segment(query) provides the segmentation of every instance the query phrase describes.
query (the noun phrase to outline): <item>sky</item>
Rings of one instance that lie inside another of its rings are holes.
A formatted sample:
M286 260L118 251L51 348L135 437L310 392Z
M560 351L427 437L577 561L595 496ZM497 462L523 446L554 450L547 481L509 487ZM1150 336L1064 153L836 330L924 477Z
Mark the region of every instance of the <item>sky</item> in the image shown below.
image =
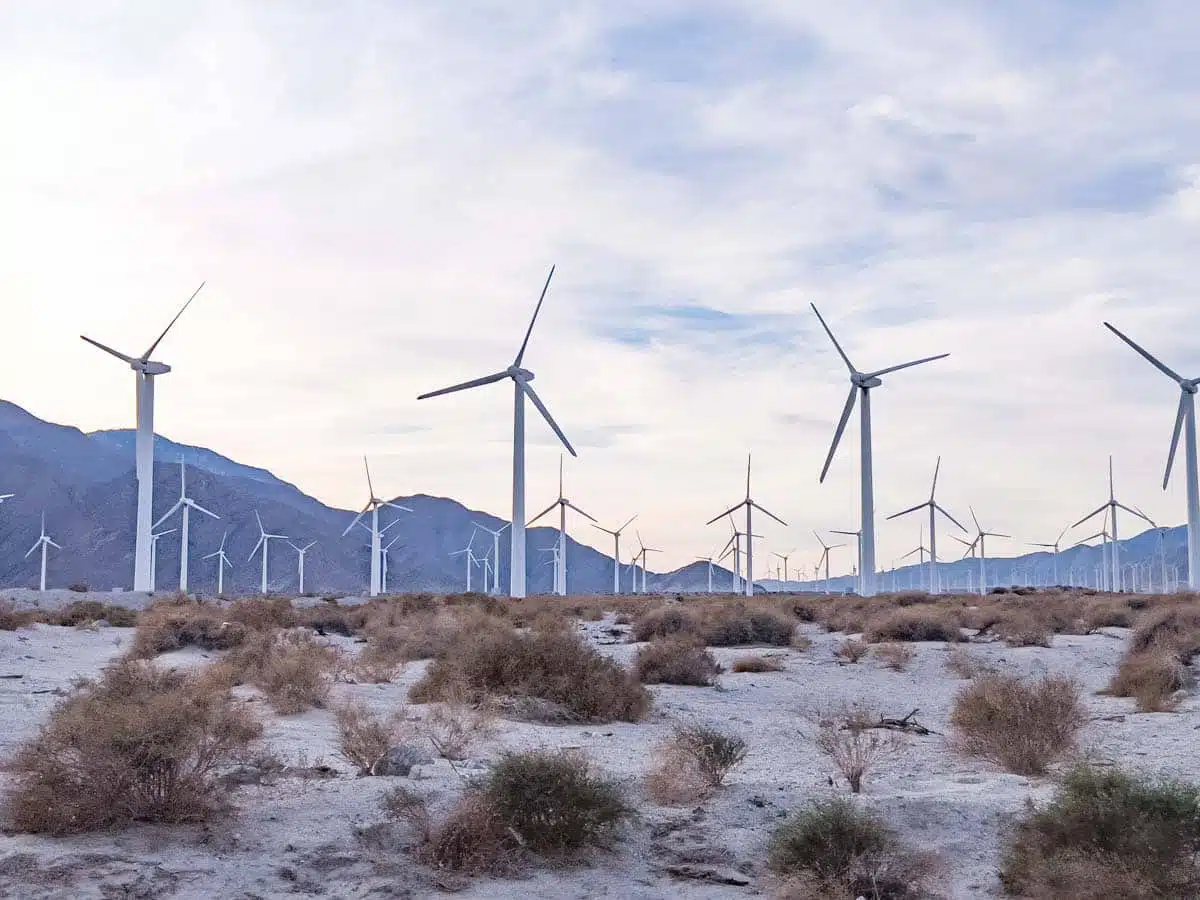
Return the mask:
M810 570L820 551L812 529L858 529L858 421L855 415L823 485L817 479L850 382L808 304L816 303L856 366L867 371L942 352L949 358L891 375L872 395L879 567L918 546L918 516L888 523L883 517L924 500L940 454L939 501L970 529L971 506L986 529L1015 535L987 545L998 556L1028 551L1107 499L1107 458L1114 454L1118 499L1169 525L1184 519L1183 476L1160 488L1179 390L1102 327L1108 319L1188 377L1200 376L1200 105L1200 7L1183 0L842 1L644 0L274 3L227 0L183 4L56 0L0 4L0 328L0 395L44 418L89 430L134 426L133 373L78 339L80 334L140 354L202 280L207 285L155 355L174 369L157 381L156 430L271 470L328 503L351 508L367 499L360 455L368 453L380 493L445 495L504 517L511 512L512 387L500 385L419 402L417 394L503 369L512 361L551 264L558 266L525 359L536 388L580 453L565 463L567 497L611 528L631 516L664 570L721 549L729 527L704 523L743 497L747 453L753 452L753 497L789 525L757 521L758 553L784 551ZM559 444L528 407L528 509L535 512L555 499ZM577 521L572 536L608 551L609 538Z

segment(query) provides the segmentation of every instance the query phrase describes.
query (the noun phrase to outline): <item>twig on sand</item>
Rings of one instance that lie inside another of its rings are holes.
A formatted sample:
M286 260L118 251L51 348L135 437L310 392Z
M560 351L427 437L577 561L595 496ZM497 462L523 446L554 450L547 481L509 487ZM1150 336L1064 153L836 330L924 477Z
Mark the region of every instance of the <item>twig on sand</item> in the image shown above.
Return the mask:
M841 727L845 728L871 728L898 731L909 734L924 735L935 735L939 734L916 721L914 717L920 709L914 709L902 718L892 718L881 716L878 722L868 724L864 726L860 723L847 723Z

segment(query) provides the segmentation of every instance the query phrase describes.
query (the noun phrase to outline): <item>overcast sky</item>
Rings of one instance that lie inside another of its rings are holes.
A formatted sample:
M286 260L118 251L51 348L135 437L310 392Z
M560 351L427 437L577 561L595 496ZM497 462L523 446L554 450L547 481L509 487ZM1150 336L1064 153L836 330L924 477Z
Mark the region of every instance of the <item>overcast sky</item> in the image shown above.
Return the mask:
M79 340L80 333L140 354L202 279L209 283L156 355L175 369L157 382L157 431L272 470L328 503L350 508L366 499L359 455L370 453L380 492L440 494L506 517L511 511L511 388L502 385L417 403L415 395L509 365L551 263L559 267L525 359L539 391L581 454L565 466L569 498L611 527L636 512L645 542L667 550L655 566L674 567L722 546L728 529L703 523L743 496L746 452L754 451L754 498L790 524L756 523L766 550L791 550L810 568L818 549L810 529L858 528L858 416L823 486L816 480L848 387L847 373L808 307L814 301L863 371L945 351L950 358L891 376L872 396L880 567L918 544L918 520L884 523L883 516L924 500L937 454L944 456L938 499L968 526L971 503L985 528L1043 542L1106 499L1106 457L1115 454L1118 498L1172 525L1184 519L1182 471L1165 494L1160 484L1179 390L1101 327L1107 318L1190 377L1200 375L1200 8L1188 0L1013 0L1009 2L652 0L588 2L50 2L0 3L0 395L45 418L90 430L134 425L133 373ZM529 407L528 502L532 512L553 500L559 447ZM578 525L573 536L609 550L606 536ZM1006 555L1024 548L998 539L988 549Z

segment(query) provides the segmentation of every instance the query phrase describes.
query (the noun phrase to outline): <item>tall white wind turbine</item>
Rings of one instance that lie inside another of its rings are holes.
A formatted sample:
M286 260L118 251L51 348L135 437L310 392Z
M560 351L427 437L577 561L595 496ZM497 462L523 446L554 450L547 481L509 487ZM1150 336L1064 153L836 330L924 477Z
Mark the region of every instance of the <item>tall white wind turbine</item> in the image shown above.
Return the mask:
M305 592L305 560L307 552L318 542L312 541L302 547L288 540L288 544L298 553L298 592L301 597Z
M972 507L968 507L976 530L976 534L973 540L967 545L968 551L973 553L977 546L980 566L980 588L979 592L982 596L987 593L987 574L986 565L987 561L985 537L990 536L1011 539L1011 535L985 531L981 526L974 512Z
M532 402L572 456L578 455L530 383L534 378L534 373L521 365L531 334L554 272L552 267L521 345L512 365L500 372L421 395L419 400L490 384L508 378L513 381L514 389L513 486L513 506L509 596L521 598L526 596L525 476L524 448L525 444L524 401L526 397Z
M149 592L154 593L156 589L157 565L157 547L159 540L169 534L173 533L177 530L172 528L157 532L152 532L151 537L151 562Z
M1185 436L1185 468L1188 530L1188 585L1193 590L1200 589L1200 473L1197 460L1197 440L1195 398L1200 382L1200 378L1190 379L1183 378L1109 323L1105 322L1105 326L1160 371L1178 384L1181 394L1163 481L1163 490L1167 489L1178 447L1181 431Z
M381 538L382 532L379 527L379 511L381 507L388 507L398 510L412 512L411 508L398 504L395 497L390 501L380 498L375 494L366 456L364 455L363 460L369 491L369 500L343 533L343 538L359 524L365 515L370 514L370 525L367 529L371 536L371 550L369 596L378 596L381 589Z
M381 588L383 593L388 593L389 556L390 550L400 539L400 535L396 535L386 544L381 547Z
M472 545L474 533L472 533L472 539L465 548L450 553L449 556L465 555L466 563L466 585L465 590L469 593L472 589L472 569L476 561L473 552Z
M48 548L62 549L60 545L55 542L48 536L45 526L45 515L43 511L41 519L41 529L39 537L25 555L26 559L40 548L40 569L39 592L46 592L47 559Z
M746 516L746 570L747 576L745 588L745 596L753 596L753 544L752 511L756 509L785 527L788 524L753 500L751 496L751 458L748 453L746 485L746 496L742 501L708 521L705 525L710 525L727 516L732 517L732 513L745 506Z
M862 595L875 594L875 545L872 444L870 408L870 390L882 386L881 376L894 372L944 358L950 354L941 354L904 363L867 373L858 372L843 350L814 304L809 304L850 372L851 388L819 479L823 482L831 464L848 421L860 394L861 516L862 547L859 566Z
M816 565L816 575L819 580L821 567L824 564L824 578L825 584L824 589L826 593L829 593L830 572L830 554L832 549L844 548L845 544L826 545L824 541L814 529L813 533L822 547L822 553Z
M499 557L500 537L503 532L510 527L511 523L505 523L499 530L494 530L473 521L472 525L493 536L493 554L492 577L491 592L498 595L500 590L499 583L499 574L500 570L499 561ZM485 571L485 584L486 582L486 573Z
M641 559L641 569L642 573L641 586L641 593L647 593L647 554L650 552L663 552L658 548L647 547L644 543L639 532L634 530L639 542L639 555ZM636 578L636 569L635 571L635 580Z
M862 531L841 530L831 529L830 533L846 536L853 536L857 542L855 543L857 567L856 590L860 596L864 596L863 564L862 566L863 552Z
M530 521L528 525L532 525L557 507L559 511L559 543L558 564L556 568L555 591L558 595L563 596L567 595L567 551L566 510L569 508L589 519L592 523L596 522L595 518L581 509L564 496L563 489L563 476L562 459L560 455L559 488L558 498L549 506Z
M226 567L232 568L232 563L230 563L224 549L227 536L227 530L222 536L218 551L207 555L202 558L205 560L216 558L218 559L217 584L217 592L218 596L223 595L223 572Z
M613 574L614 578L613 589L614 595L621 593L620 588L620 535L637 517L637 513L616 530L610 530L593 522L592 527L596 528L614 537L614 569ZM710 585L711 583L711 559L710 561Z
M261 547L261 586L260 590L263 595L268 594L268 563L269 543L271 539L288 540L288 535L274 534L266 532L256 509L255 516L260 533L260 538L247 561L251 561Z
M81 334L81 339L128 364L136 374L136 431L135 448L136 476L138 488L134 570L134 591L152 591L151 561L154 443L154 377L171 372L171 366L150 358L166 335L203 287L203 282L191 296L159 336L140 357L131 357Z
M713 557L709 556L710 557L697 557L697 560L707 562L707 594L713 594L713 570L714 568Z
M960 523L935 500L936 488L940 466L940 455L935 466L930 496L927 501L887 517L888 521L924 509L928 509L930 531L929 560L929 575L930 593L935 594L940 593L939 574L937 568L936 521L936 514L939 512L965 532L965 527Z
M186 595L188 589L189 553L189 514L192 509L216 519L220 517L197 503L186 495L186 467L182 456L180 462L180 497L176 502L158 521L153 524L153 528L157 528L176 512L181 510L181 523L180 530L181 538L179 590Z
M1054 586L1059 585L1058 572L1058 558L1060 551L1060 547L1062 540L1066 533L1070 530L1070 525L1062 530L1060 534L1053 543L1036 542L1032 542L1030 546L1045 548L1052 551L1053 572Z
M775 552L774 555L782 561L783 567L783 583L786 584L788 580L788 561L795 550L790 550L786 553L782 553Z
M1113 474L1113 460L1110 454L1109 461L1109 479L1110 495L1108 500L1094 511L1081 519L1071 527L1074 528L1102 513L1111 516L1110 543L1109 562L1111 566L1111 584L1113 590L1119 590L1121 585L1119 554L1119 537L1117 519L1117 510L1121 509L1144 520L1153 527L1153 523L1144 514L1121 503L1115 499L1115 492Z

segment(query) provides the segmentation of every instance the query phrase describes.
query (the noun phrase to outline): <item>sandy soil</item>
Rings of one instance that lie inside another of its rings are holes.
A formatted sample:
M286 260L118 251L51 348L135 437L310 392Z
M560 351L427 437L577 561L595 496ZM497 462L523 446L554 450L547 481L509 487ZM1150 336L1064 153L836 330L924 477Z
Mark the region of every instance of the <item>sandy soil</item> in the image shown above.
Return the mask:
M260 702L268 745L291 765L331 765L339 774L326 780L285 776L237 790L235 817L203 827L139 827L125 831L61 839L0 835L0 898L268 898L303 895L343 898L432 896L449 887L470 898L711 898L759 895L768 887L763 864L768 836L783 815L812 798L831 793L832 766L812 747L809 715L832 702L866 700L887 715L902 715L919 706L921 722L944 734L953 692L964 683L943 668L948 649L941 643L916 644L916 658L907 672L889 671L870 658L856 665L840 665L832 651L845 637L808 630L814 644L808 650L761 650L786 659L783 673L722 675L718 688L654 686L655 709L645 723L558 728L502 721L498 733L461 766L481 770L502 748L573 747L589 752L600 767L624 782L641 815L612 852L600 852L579 866L519 878L455 883L411 863L396 835L379 826L378 796L399 781L447 803L460 791L461 777L443 759L415 770L413 779L357 778L337 753L332 715L322 710L280 719ZM945 864L943 895L957 900L1000 896L995 874L1002 831L1029 799L1045 798L1052 789L1050 781L1013 776L950 751L944 736L904 737L902 749L869 780L862 800L881 813L913 846L938 853ZM1173 714L1137 714L1130 701L1094 695L1114 671L1128 633L1119 628L1088 636L1057 636L1051 648L1008 649L1001 644L974 644L970 650L1005 672L1072 674L1086 686L1092 719L1084 734L1085 754L1200 780L1200 756L1193 751L1200 715L1195 697ZM127 647L133 631L108 628L89 630L39 626L17 632L0 632L0 675L21 675L0 680L0 753L4 756L34 732L76 676L93 674ZM640 784L654 746L681 720L717 722L746 736L752 751L720 794L696 808L659 807L648 801ZM382 711L399 705L426 664L416 663L393 685L336 684L335 698L360 698ZM667 868L697 861L746 885L718 884L673 876ZM605 643L607 622L580 624L605 653L627 662L635 646ZM203 665L210 655L191 650L159 657L164 666ZM747 651L717 649L714 654L724 663Z

